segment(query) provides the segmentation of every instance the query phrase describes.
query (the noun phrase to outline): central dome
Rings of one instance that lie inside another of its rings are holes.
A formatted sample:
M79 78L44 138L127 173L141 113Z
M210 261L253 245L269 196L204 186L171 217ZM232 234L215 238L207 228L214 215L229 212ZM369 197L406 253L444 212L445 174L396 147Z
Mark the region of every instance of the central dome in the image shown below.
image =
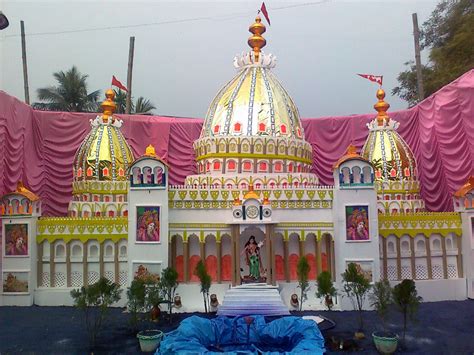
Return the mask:
M221 89L212 102L206 116L201 137L226 136L259 136L290 137L303 140L303 131L298 110L292 99L272 72L266 66L255 66L251 64L239 63L241 65L239 73ZM251 62L250 57L247 62Z
M260 52L260 48L266 44L261 34L265 32L265 28L258 16L256 21L248 30L254 34L249 39L249 44L254 50L235 58L234 63L239 73L221 89L212 101L206 116L200 138L226 136L265 136L304 139L303 130L297 108L292 99L270 69L275 66L275 57ZM261 41L257 41L260 37Z
M200 138L193 145L195 151L198 174L186 177L186 185L238 186L243 187L253 184L257 189L261 186L289 186L316 185L318 181L317 175L311 173L312 165L312 146L305 141L304 134L297 107L284 88L271 71L275 64L276 58L270 54L265 54L260 50L267 42L262 36L265 31L265 27L258 16L248 30L253 33L247 41L252 50L235 58L234 65L238 71L237 75L222 88L212 101L204 122Z

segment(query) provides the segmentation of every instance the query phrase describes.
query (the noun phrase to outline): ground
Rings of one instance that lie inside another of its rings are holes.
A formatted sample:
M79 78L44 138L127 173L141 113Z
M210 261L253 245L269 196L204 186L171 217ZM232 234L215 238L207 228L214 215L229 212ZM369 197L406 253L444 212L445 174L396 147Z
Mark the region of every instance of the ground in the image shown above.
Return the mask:
M73 307L34 307L0 307L0 354L16 354L20 353L37 354L84 354L90 352L87 345L87 335L84 329L82 314ZM407 335L407 349L398 353L425 354L472 354L474 350L474 300L425 303L420 305L416 323L409 323ZM109 320L106 323L105 329L98 338L99 345L93 350L94 354L140 353L135 333L128 329L128 314L122 309L111 309ZM307 311L292 313L296 315L311 315L318 314L336 321L336 328L322 331L325 337L340 336L350 337L357 325L357 314L353 312L324 312ZM364 312L365 331L367 338L355 344L357 353L376 354L371 338L371 333L381 325L375 312ZM139 326L145 329L151 326L166 332L178 326L180 320L191 314L177 314L171 327L163 318L158 324L144 322ZM400 314L393 313L390 320L390 329L401 334L402 319Z

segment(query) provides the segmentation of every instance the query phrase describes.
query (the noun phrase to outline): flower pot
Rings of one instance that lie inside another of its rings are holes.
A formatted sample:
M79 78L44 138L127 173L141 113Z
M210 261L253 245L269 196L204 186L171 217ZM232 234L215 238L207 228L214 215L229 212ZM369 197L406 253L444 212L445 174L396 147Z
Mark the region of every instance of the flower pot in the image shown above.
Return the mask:
M159 306L154 305L150 312L152 322L153 321L157 322L160 316L161 312Z
M391 354L395 352L397 348L398 342L398 337L396 334L388 332L374 332L372 335L374 343L378 351L382 354Z
M143 330L145 331L140 331L137 335L138 340L139 338L140 347L142 352L152 352L156 350L163 336L163 332L159 330Z

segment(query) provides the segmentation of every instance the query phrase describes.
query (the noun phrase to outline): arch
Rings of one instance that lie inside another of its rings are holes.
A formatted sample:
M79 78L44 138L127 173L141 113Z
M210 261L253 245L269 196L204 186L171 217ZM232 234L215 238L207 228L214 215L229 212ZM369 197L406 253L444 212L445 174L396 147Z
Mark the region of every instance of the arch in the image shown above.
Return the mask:
M96 243L92 243L94 244L89 245L89 251L88 255L92 258L96 258L99 257L99 248L97 244Z
M225 234L221 236L221 248L222 253L221 260L221 277L222 281L231 281L232 279L231 252L232 254L231 243L231 238L229 234Z
M143 179L142 183L145 184L151 184L153 183L152 172L152 168L148 166L144 166L142 170L142 179Z
M142 176L140 167L135 166L135 167L132 168L131 177L133 186L134 185L138 185L142 184Z
M353 182L355 184L360 184L362 182L361 179L361 168L359 166L355 166L352 168L352 172Z
M441 251L441 241L439 237L435 237L433 238L432 239L432 250L435 251Z
M83 249L82 244L81 244L78 242L74 242L72 245L71 250L71 254L73 258L82 258L83 254Z
M189 235L187 240L188 244L189 255L188 270L188 276L190 282L199 282L199 279L194 273L195 268L199 260L201 260L200 251L200 247L199 243L200 243L198 235L194 233Z
M65 258L66 256L66 251L65 244L61 241L59 242L57 242L55 246L55 257L58 258Z
M310 233L306 235L304 246L305 254L307 258L308 262L310 266L310 271L308 276L310 280L315 280L317 276L317 272L316 255L315 256L316 248L316 241L317 237L314 233Z
M125 258L127 257L127 246L125 245L121 245L119 249L119 253L120 257Z
M342 183L343 184L350 184L351 182L351 178L350 169L348 167L344 167L341 169Z
M107 242L104 249L104 253L105 257L109 258L113 258L114 256L114 248L112 243L111 242Z
M370 184L373 182L372 179L372 170L370 166L366 166L362 168L363 174L363 183L366 184Z
M160 166L157 166L153 168L154 182L156 185L163 186L164 186L166 182L165 173L164 169ZM198 165L201 167L201 164Z
M297 265L299 257L299 235L294 232L289 235L289 239L288 244L289 250L288 255L289 253L289 266L290 280L297 280Z
M205 238L205 243L204 247L205 251L205 263L208 274L211 276L212 281L217 281L217 248L216 237L212 234L208 234Z

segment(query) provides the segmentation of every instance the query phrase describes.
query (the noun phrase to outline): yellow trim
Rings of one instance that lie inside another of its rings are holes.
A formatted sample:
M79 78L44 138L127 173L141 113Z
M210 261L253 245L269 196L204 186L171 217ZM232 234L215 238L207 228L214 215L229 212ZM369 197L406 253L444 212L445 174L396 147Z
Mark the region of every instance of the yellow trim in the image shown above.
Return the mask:
M172 229L193 228L208 228L206 229L213 228L230 228L230 225L226 224L218 223L203 223L205 224L197 223L169 223L169 228Z
M378 195L379 194L418 194L420 193L420 189L404 190L405 189L393 190L395 189L389 190L382 190L381 188L377 188ZM406 200L409 201L414 201L412 200Z
M414 239L418 234L422 234L429 238L434 234L439 234L445 237L450 233L453 233L459 236L462 235L462 223L460 214L456 212L423 212L419 213L413 213L401 215L380 214L378 217L379 225L379 234L386 239L390 235L394 235L400 238L404 235L408 235ZM448 227L443 227L445 223Z
M41 242L47 241L51 244L52 243L59 240L63 240L64 242L68 243L74 240L79 240L84 244L91 240L97 240L101 244L108 240L110 240L116 243L123 239L128 240L128 234L83 234L79 235L65 234L56 234L52 235L38 235L36 239L38 244L43 243Z
M210 158L241 158L274 159L283 159L301 162L311 164L314 162L310 159L302 158L294 156L288 155L266 154L241 153L208 153L210 154L203 155L196 158L197 161Z
M275 228L315 228L320 227L333 228L334 224L331 222L306 222L308 223L300 222L293 223L289 222L291 223L278 223Z

